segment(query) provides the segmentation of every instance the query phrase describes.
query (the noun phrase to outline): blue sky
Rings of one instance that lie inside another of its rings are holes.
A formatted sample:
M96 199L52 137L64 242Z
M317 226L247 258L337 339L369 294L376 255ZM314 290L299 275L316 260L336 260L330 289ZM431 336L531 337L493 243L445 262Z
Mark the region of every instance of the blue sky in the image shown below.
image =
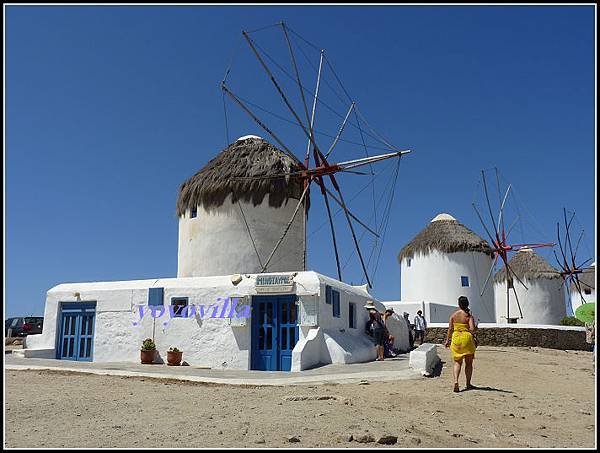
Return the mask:
M586 231L580 257L592 257L595 249L595 63L593 6L481 7L435 6L256 6L40 7L12 6L6 7L5 173L5 275L6 315L42 315L46 290L62 282L142 279L177 275L177 222L175 204L179 185L214 157L226 144L222 97L219 85L243 29L255 29L284 20L295 31L325 50L338 75L370 124L399 148L414 151L402 160L385 241L374 276L374 295L381 299L399 299L398 251L439 212L448 212L481 235L485 234L470 203L481 202L480 170L498 167L504 185L511 182L517 194L509 209L525 213L514 237L518 241L553 241L563 207L576 212L579 230ZM246 45L236 53L228 82L248 99L281 116L287 113ZM327 227L309 236L309 267L335 277L335 266ZM251 35L284 64L290 66L278 29L272 28ZM245 134L266 135L228 103L230 141ZM270 116L263 117L302 156L307 144L297 129ZM332 162L364 156L364 149L349 143L340 143L332 155ZM323 219L322 201L314 190L308 231L317 230ZM347 175L340 178L347 199L368 180L369 176ZM333 135L340 123L322 107L317 114L317 127ZM350 205L358 216L374 221L367 191ZM360 263L351 257L343 279L360 284ZM307 88L315 85L309 62L319 63L305 46L308 56L301 69ZM341 216L336 219L346 260L350 240ZM345 114L344 104L324 88L323 101ZM360 141L357 128L350 128L346 140ZM384 170L375 185L385 188ZM366 255L370 238L364 238Z

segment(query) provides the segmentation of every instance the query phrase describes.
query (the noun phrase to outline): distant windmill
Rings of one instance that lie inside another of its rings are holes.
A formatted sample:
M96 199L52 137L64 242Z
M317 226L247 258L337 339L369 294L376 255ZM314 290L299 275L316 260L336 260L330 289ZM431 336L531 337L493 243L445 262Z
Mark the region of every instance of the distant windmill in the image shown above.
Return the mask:
M509 235L520 218L517 217L506 231L505 226L505 206L512 187L510 183L504 192L501 188L500 179L497 168L494 168L495 173L496 187L495 189L498 200L498 212L497 217L494 216L492 204L484 170L481 171L483 186L489 219L490 224L486 224L482 215L475 202L471 203L481 223L491 242L491 246L494 253L494 260L481 290L481 295L483 295L500 257L506 269L506 302L507 304L506 315L507 320L510 319L510 289L513 291L519 312L520 319L524 319L517 293L513 283L513 276L526 290L528 287L514 271L509 264L508 252L517 252L523 249L531 249L545 247L551 247L555 245L554 243L529 243L513 244L509 242Z
M589 258L580 263L576 257L584 235L583 229L580 233L574 248L571 234L575 212L568 218L566 208L563 208L564 234L561 238L561 229L560 222L557 222L557 240L561 256L559 257L554 249L554 255L561 270L560 274L563 279L563 284L567 289L569 300L572 306L572 288L575 288L581 299L582 303L586 303L585 292L594 288L581 278L584 273L594 273L595 269L586 268L586 265L591 262L594 258Z

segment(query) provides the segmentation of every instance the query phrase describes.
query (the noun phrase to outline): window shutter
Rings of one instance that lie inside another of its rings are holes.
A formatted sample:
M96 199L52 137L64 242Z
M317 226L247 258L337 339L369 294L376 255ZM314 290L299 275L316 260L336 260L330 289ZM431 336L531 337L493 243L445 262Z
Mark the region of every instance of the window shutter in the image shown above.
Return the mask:
M331 286L327 285L326 286L326 304L331 304L332 302L332 290Z
M158 287L156 288L149 288L148 299L148 305L151 306L162 306L164 303L164 288L162 287Z
M333 316L336 317L340 317L340 301L339 297L340 293L338 291L334 290L332 291L333 311Z

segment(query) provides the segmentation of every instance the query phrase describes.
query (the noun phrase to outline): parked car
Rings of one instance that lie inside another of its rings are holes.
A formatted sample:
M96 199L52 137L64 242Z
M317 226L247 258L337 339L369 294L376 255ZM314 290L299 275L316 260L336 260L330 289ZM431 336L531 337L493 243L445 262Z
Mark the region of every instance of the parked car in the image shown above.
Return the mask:
M12 337L23 337L29 334L38 334L42 333L44 317L14 317L6 320L5 323L5 337L8 337L8 330L12 328Z

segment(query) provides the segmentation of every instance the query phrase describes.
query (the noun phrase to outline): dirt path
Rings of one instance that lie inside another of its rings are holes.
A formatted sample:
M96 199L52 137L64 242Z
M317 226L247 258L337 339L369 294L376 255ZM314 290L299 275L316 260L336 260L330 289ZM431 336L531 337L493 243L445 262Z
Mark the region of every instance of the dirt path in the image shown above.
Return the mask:
M6 371L6 447L386 447L375 443L358 443L387 435L397 437L397 447L595 447L595 389L591 353L537 349L480 347L477 352L473 383L485 389L453 393L449 352L440 346L439 353L445 363L441 376L434 378L383 383L277 387L241 387L168 382L157 380L32 371Z

